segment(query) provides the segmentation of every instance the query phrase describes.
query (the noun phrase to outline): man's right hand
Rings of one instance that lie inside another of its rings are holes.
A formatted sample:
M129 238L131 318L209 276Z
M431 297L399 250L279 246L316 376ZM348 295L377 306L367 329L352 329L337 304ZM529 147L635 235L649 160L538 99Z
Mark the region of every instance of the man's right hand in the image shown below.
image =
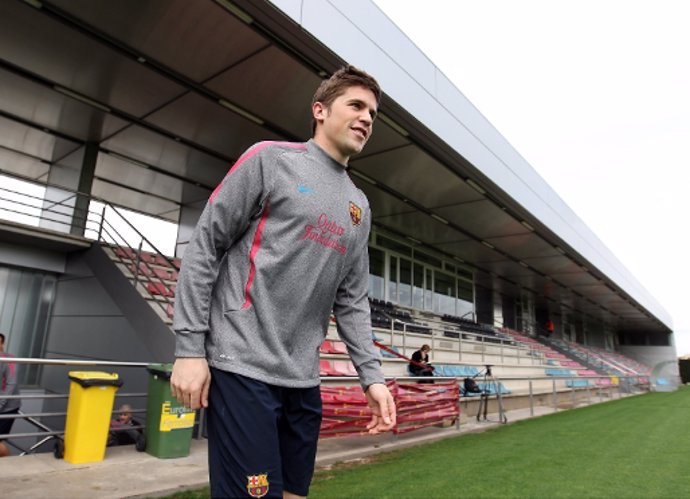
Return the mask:
M174 364L172 374L170 380L172 395L174 397L187 408L196 409L208 407L208 396L211 379L211 375L206 358L177 358Z

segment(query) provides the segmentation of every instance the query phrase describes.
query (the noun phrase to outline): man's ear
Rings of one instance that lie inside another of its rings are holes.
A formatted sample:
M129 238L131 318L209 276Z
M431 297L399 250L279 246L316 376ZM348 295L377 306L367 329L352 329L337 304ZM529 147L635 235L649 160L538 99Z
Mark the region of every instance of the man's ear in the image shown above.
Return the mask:
M327 109L322 103L317 101L312 106L312 114L314 118L317 122L322 122L325 118L327 114Z

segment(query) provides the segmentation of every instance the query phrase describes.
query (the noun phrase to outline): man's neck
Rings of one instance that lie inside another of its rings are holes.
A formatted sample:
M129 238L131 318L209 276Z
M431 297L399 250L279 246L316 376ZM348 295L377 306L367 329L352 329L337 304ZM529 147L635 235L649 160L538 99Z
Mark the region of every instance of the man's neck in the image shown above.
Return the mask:
M341 155L340 151L329 141L317 132L313 138L314 142L325 152L333 159L344 166L347 167L349 160L349 156L345 157Z

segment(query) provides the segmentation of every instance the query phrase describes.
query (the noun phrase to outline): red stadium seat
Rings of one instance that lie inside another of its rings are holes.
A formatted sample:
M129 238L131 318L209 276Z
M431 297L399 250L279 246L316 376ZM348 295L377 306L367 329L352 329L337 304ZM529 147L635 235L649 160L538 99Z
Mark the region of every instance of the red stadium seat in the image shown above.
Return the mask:
M158 295L168 297L174 297L174 290L170 289L165 285L161 283L157 283L149 282L146 287L147 291L153 295Z
M159 278L167 280L177 280L177 275L178 275L177 271L170 269L165 269L158 267L153 267L153 271L155 275Z
M154 264L155 262L155 256L154 254L149 252L141 251L139 255L140 260L150 264Z
M330 361L321 359L320 362L320 376L345 376L346 374L337 370L333 368Z
M150 276L151 272L149 268L143 263L139 263L138 270L136 265L132 263L128 265L128 269L135 275L139 275Z
M136 258L136 251L128 247L116 247L114 250L115 255L122 259L126 259L135 260Z
M340 361L336 359L333 363L334 369L346 376L359 376L354 366L351 361L347 360Z
M347 354L347 350L344 343L335 341L324 340L320 348L320 353L331 354Z

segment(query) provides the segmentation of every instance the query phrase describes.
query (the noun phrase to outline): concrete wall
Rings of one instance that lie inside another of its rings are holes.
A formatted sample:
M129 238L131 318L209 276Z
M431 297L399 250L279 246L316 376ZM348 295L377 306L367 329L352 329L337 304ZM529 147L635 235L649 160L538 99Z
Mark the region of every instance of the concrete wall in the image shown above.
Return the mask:
M87 263L86 252L72 253L67 258L65 272L58 280L55 302L47 337L45 357L52 359L104 360L130 362L158 362L171 359L161 359L161 352L152 350L128 318L104 284L98 278ZM118 393L141 393L147 391L148 374L144 368L124 367L87 367L47 366L42 369L41 386L51 393L67 393L69 389L68 371L76 370L117 372L124 384ZM145 398L117 398L115 405L116 410L121 403L130 403L134 409L145 409ZM65 411L66 401L46 401L46 411ZM64 423L63 418L53 418L47 422L48 426L61 428ZM136 295L135 289L131 287L130 293ZM171 344L173 335L169 331Z
M58 273L64 272L66 263L66 257L64 253L59 253L37 248L3 242L0 242L0 265L4 264L12 266Z

